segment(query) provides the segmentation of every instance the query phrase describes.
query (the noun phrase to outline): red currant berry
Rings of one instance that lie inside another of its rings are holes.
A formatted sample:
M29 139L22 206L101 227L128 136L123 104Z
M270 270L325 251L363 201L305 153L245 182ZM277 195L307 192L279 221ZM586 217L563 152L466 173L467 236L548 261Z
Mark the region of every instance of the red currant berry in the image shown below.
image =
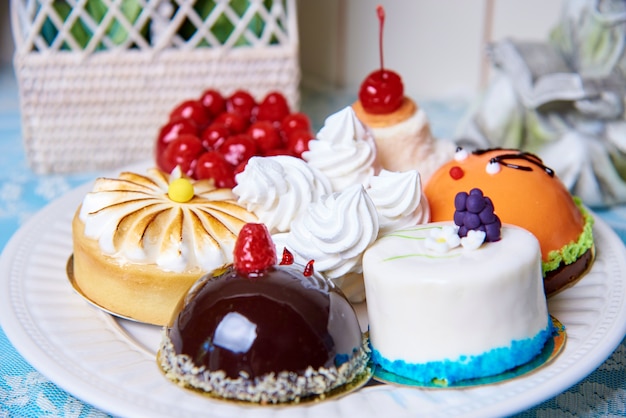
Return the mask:
M228 163L235 167L239 165L240 163L248 161L251 157L257 154L257 147L255 142L248 134L240 134L229 137L220 147L220 151Z
M219 115L215 118L214 122L218 122L223 124L229 129L232 134L237 134L245 132L249 125L249 120L246 119L237 112L224 112Z
M314 135L309 131L303 130L299 130L294 132L288 137L287 142L287 149L290 150L293 155L301 158L303 152L308 151L309 147L308 144L310 140L314 139Z
M257 108L257 104L255 100L249 92L242 90L238 90L229 97L226 102L226 110L229 112L236 112L240 114L245 118L249 120L253 119L256 115Z
M281 129L285 136L287 137L293 132L297 130L302 130L311 131L311 125L309 117L305 114L300 112L296 112L285 116L281 123Z
M226 108L225 100L221 94L217 91L213 89L209 89L204 92L199 100L200 102L211 116L214 117L224 112Z
M266 120L273 122L280 123L290 112L289 106L284 96L278 92L270 92L264 99L259 106L257 116L257 120Z
M217 150L226 140L230 135L230 131L225 124L218 122L214 122L205 129L202 133L200 137L202 144L206 150Z
M247 134L255 141L260 152L264 154L273 149L278 148L283 144L279 133L270 121L256 121L247 129Z
M223 188L233 188L236 184L234 178L233 166L226 161L223 155L216 151L209 151L204 153L198 158L195 173L197 179L213 179L216 187Z
M196 100L186 100L179 104L170 114L170 121L177 121L183 119L189 119L196 123L198 128L202 129L210 123L210 116L200 102Z
M197 126L191 119L182 119L181 120L169 122L161 128L156 143L155 152L157 157L162 154L168 144L182 134L188 134L197 135L198 131Z
M168 144L162 155L161 164L158 166L165 172L170 173L176 166L180 166L183 173L191 177L193 176L197 160L197 158L205 151L199 138L193 135L186 134L180 136Z

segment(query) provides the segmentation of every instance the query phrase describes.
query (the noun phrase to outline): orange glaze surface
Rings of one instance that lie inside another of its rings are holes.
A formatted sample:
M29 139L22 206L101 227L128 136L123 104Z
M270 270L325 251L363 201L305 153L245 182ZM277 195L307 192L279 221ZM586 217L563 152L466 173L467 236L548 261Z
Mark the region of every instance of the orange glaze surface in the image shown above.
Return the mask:
M506 163L532 168L531 172L498 164L501 170L495 174L490 174L485 170L492 157L505 154L520 154L519 150L490 150L481 155L470 153L467 158L461 161L452 160L442 166L430 179L425 187L425 193L430 205L432 222L452 220L455 211L454 200L457 193L463 191L468 192L473 188L480 188L484 194L492 199L496 213L503 223L508 223L525 228L535 235L540 243L543 261L548 260L549 251L560 249L571 242L576 242L583 230L584 218L567 189L556 175L551 176L542 168L540 159L529 154L524 154L540 165L523 159L506 159ZM459 167L462 171L462 177L455 179L460 173ZM451 176L451 170L456 174Z

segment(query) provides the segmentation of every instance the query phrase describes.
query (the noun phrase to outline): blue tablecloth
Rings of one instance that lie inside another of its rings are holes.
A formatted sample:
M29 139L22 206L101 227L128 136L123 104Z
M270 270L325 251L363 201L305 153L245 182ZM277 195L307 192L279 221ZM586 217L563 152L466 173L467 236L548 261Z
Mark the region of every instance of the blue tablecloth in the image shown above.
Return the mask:
M67 175L36 175L29 169L22 146L17 85L11 68L0 68L0 224L0 250L4 247L12 235L35 213L49 202L75 187L91 180L100 173L82 173ZM109 415L82 402L57 386L30 366L13 347L2 330L0 330L0 417L100 417ZM624 416L626 409L626 344L623 340L614 353L595 371L585 379L561 394L520 414L519 417L552 416L557 412L561 416ZM421 102L431 121L434 133L440 137L451 137L455 127L467 108L467 102L452 100ZM311 115L316 128L320 127L324 117L348 104L351 97L324 92L303 91L303 110ZM626 207L596 212L620 233L622 240L626 241L625 231Z

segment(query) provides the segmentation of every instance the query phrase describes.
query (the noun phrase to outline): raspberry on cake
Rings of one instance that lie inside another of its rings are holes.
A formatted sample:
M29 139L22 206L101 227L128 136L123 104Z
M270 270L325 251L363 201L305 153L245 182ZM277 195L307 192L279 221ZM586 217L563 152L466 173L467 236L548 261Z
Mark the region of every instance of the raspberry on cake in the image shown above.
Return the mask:
M239 205L231 190L216 188L211 180L193 180L181 175L179 169L170 175L157 169L149 169L146 174L123 172L116 178L99 178L76 211L72 225L73 247L73 279L80 292L97 305L115 314L151 324L165 325L178 301L199 277L232 263L232 251L237 235L245 223L256 220L255 216Z
M158 354L158 363L167 378L180 385L219 398L266 404L306 401L311 398L322 397L357 381L364 383L370 376L368 347L359 325L355 311L338 288L314 272L314 262L310 261L306 266L295 264L289 252L285 251L281 263L277 264L276 252L268 230L263 224L246 224L240 233L235 248L233 265L214 275L209 274L200 279L181 302L165 330L162 344Z
M573 198L552 169L543 165L542 161L535 155L517 150L505 149L478 150L471 153L459 148L454 158L439 169L426 184L425 193L430 204L432 222L452 220L455 211L454 200L456 193L477 187L490 197L502 222L519 226L533 233L539 241L542 255L545 293L550 296L575 284L591 266L594 256L593 234L592 230L593 220L577 199Z
M373 363L384 370L426 386L435 381L443 381L448 385L467 380L497 375L530 361L541 353L545 344L552 335L553 327L543 290L540 247L536 238L529 231L510 225L501 226L490 200L477 189L458 195L455 221L431 223L403 228L382 236L363 255L363 270L368 309Z

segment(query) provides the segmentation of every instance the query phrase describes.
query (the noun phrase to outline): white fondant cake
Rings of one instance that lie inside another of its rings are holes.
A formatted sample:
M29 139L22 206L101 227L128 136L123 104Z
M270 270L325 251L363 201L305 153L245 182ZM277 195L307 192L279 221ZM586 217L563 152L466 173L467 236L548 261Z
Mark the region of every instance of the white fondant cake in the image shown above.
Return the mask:
M394 231L378 239L364 254L363 268L370 328L370 338L374 361L385 370L426 384L434 379L445 379L448 383L498 374L529 361L539 353L552 333L552 327L543 290L539 242L530 232L517 227L503 225L501 241L483 243L477 250L458 245L460 238L445 234L456 227L450 222L426 224Z

